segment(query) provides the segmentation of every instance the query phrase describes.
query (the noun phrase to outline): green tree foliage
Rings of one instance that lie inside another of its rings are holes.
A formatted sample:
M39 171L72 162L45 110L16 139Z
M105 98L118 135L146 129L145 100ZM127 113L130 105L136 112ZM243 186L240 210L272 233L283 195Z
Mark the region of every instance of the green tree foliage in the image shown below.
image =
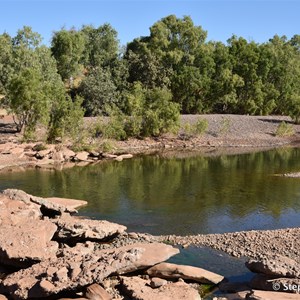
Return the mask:
M89 73L83 80L79 88L80 93L84 99L83 104L86 110L86 114L89 116L93 116L101 114L107 114L107 107L111 106L117 102L118 98L117 88L114 83L112 79L110 71L101 67L97 67L89 72Z
M81 32L85 39L85 47L83 55L84 59L84 63L86 67L90 68L103 67L112 67L115 61L118 57L119 43L117 37L117 33L115 29L113 29L111 25L107 23L95 29L93 26L83 26Z
M70 97L67 97L62 93L60 98L56 98L52 105L50 113L50 119L48 125L48 134L47 139L52 142L58 137L68 136L75 140L83 124L83 120L84 112L82 105L83 99L77 95L73 102Z
M84 26L80 29L62 29L54 33L50 49L41 44L41 36L25 26L13 38L5 33L0 36L0 94L19 118L19 129L27 127L30 132L40 121L48 124L50 140L69 131L69 118L73 118L69 111L75 111L74 120L81 118L84 106L87 116L112 115L115 123L113 131L119 131L118 137L123 139L127 136L139 136L158 135L177 126L178 110L182 113L228 113L262 115L273 114L289 114L296 122L300 122L300 38L297 34L289 40L284 36L275 36L265 43L259 44L234 35L225 44L221 42L205 42L207 33L199 26L195 25L190 17L178 18L172 14L158 21L152 25L148 36L136 38L124 48L120 48L116 30L109 23L98 27Z
M195 26L191 18L187 16L181 19L171 15L155 23L150 29L150 36L136 39L128 45L125 57L128 61L129 69L129 80L132 82L139 81L146 87L151 89L155 87L165 87L170 88L173 96L173 101L181 104L183 112L200 112L203 107L201 98L204 94L201 90L207 78L204 77L201 69L198 69L198 65L194 65L197 56L204 53L200 48L204 43L206 36L206 32L199 26ZM189 87L184 85L189 82ZM188 95L185 93L188 89ZM201 64L200 60L196 61Z
M22 70L19 74L13 77L9 84L8 91L10 102L10 107L16 116L16 122L18 130L20 131L24 129L24 135L27 137L33 133L39 121L47 123L48 116L47 112L49 108L49 99L47 93L47 89L44 85L42 77L38 70L28 68Z
M85 47L85 38L82 32L78 31L74 29L69 30L63 29L54 33L51 44L51 50L57 62L57 68L59 73L62 77L65 80L75 76L82 70L82 58Z
M126 123L126 130L129 136L157 136L165 132L178 129L179 123L179 105L171 101L172 96L169 90L162 88L146 89L142 87L140 83L136 83L133 87L131 91L127 96L127 112L129 116Z
M11 38L8 34L4 33L4 34L0 35L0 94L6 94L6 89L9 82L13 73L12 60L13 59L12 54L13 56L12 47L12 42Z
M41 39L40 35L32 31L30 27L25 27L18 31L17 36L11 39L11 55L4 68L7 75L10 71L10 76L6 88L6 97L9 107L14 115L18 131L24 131L24 138L32 138L38 124L44 124L48 131L48 138L53 139L70 131L70 127L68 124L72 121L78 125L73 128L78 128L79 116L82 115L82 108L68 98L65 87L57 71L55 59L51 55L50 49L45 46L41 45Z

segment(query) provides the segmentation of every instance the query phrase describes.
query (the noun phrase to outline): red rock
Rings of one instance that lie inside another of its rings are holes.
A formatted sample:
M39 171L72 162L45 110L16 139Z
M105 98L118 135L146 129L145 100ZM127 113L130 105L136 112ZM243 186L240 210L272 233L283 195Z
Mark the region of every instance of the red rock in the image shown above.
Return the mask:
M37 197L26 193L26 192L16 189L7 189L3 191L3 194L13 200L17 200L22 201L28 204L30 203L34 203L40 205L42 210L45 212L46 211L51 211L60 214L64 212L72 213L76 213L78 211L77 210L71 207L66 206L59 204L59 201L53 201L46 199L48 198Z
M56 205L63 207L65 207L70 210L74 210L78 208L88 204L88 202L83 200L72 199L66 198L51 197L49 198L43 198L50 202Z
M86 290L85 297L90 300L112 300L112 298L106 291L106 290L99 285L97 284L93 284L86 288Z
M138 247L144 249L139 259L131 265L122 269L120 267L117 272L119 274L123 274L135 271L140 269L144 269L150 266L152 266L164 261L175 255L179 253L178 249L166 244L158 243L137 243L130 245L119 248L125 250L129 249L133 247Z
M95 282L101 282L105 278L119 269L130 265L138 259L143 251L143 249L133 247L129 250L114 249L109 252L98 251L94 251L95 244L91 243L86 245L78 245L73 248L69 248L64 251L63 255L57 258L57 260L45 261L35 264L28 268L19 271L9 275L3 280L2 285L14 299L27 299L33 297L38 299L52 295L56 295L60 292L67 290L75 290L80 287L89 285ZM71 278L72 268L77 265L82 271L76 276ZM52 275L46 274L49 267L57 269Z
M202 300L197 290L191 287L187 284L183 282L169 283L160 287L160 288L153 289L149 287L150 281L142 279L136 276L134 277L121 277L122 286L126 293L131 299L135 300L152 300L156 299L171 300Z
M80 161L87 161L88 159L89 153L85 151L81 151L83 152L78 152L75 157Z
M167 263L161 263L154 266L147 270L147 274L153 277L159 277L169 279L176 279L180 278L194 281L205 284L217 284L221 282L224 278L224 277L215 273L205 270L201 268L190 266Z
M50 241L57 228L52 222L45 220L36 220L33 222L18 223L17 225L5 225L0 227L0 262L7 265L22 267L26 267L35 262L43 261L47 259L51 259L55 260L58 247L58 243Z
M61 162L64 161L64 157L62 151L56 151L52 154L51 159L52 159L57 162Z
M247 268L251 271L256 273L260 273L273 276L283 277L296 278L300 278L300 264L293 259L277 254L271 253L259 259L252 259L247 262L246 263Z
M58 256L57 260L43 261L28 268L9 275L3 280L3 286L14 298L27 299L33 295L40 298L49 296L66 290L71 291L75 291L81 286L86 286L96 282L102 282L102 280L112 274L124 273L144 268L162 261L179 252L179 250L168 245L155 243L151 244L135 244L114 249L101 250L97 250L97 244L90 242L84 244L78 244L74 247L65 248ZM45 279L55 287L49 291L49 284L41 284Z
M60 218L52 220L57 225L58 229L55 238L58 239L67 240L71 239L76 241L85 240L101 240L115 236L125 231L126 227L118 224L106 221L93 220L87 219L80 219L66 215L64 215Z
M66 148L62 150L62 153L65 160L69 160L75 156L76 155L75 152L67 148Z
M152 288L158 288L168 283L167 280L156 277L152 277L154 278L151 278L150 285Z

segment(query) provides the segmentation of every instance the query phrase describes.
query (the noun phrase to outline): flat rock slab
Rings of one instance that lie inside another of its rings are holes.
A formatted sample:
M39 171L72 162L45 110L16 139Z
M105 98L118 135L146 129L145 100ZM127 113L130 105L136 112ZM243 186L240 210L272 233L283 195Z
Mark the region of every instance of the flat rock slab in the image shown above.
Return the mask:
M7 265L19 267L27 267L33 263L50 259L55 260L58 247L58 243L51 241L57 227L52 222L45 220L36 220L33 222L26 222L15 225L5 225L0 227L0 263Z
M21 190L15 189L7 189L3 191L3 194L13 200L17 200L22 201L28 204L30 203L34 203L40 205L42 213L44 214L51 211L55 213L60 214L65 212L70 213L77 213L77 210L71 207L70 207L56 203L51 201L46 198L37 197L29 194Z
M246 299L249 300L298 300L300 299L300 295L298 294L285 293L281 292L261 291L257 290L253 290L251 293L247 294Z
M300 264L294 260L290 258L280 255L273 253L259 259L252 259L247 262L246 263L247 268L251 271L256 273L260 273L273 276L283 277L296 278L300 278Z
M217 284L221 282L224 278L224 277L220 275L206 270L201 268L190 266L184 265L180 265L169 263L161 263L154 266L147 270L147 274L153 277L158 277L168 279L176 279L180 278L194 281L205 284Z
M141 256L138 260L128 267L122 269L118 269L117 274L123 274L135 271L140 269L144 269L162 262L179 253L179 250L170 245L168 245L161 243L137 243L130 245L121 247L120 249L126 250L132 248L133 246L142 248L144 251ZM106 249L102 251L107 251Z
M139 277L135 276L136 277L122 277L121 282L123 289L130 299L137 300L152 300L156 299L171 300L202 300L197 290L191 287L187 284L183 282L169 283L153 290L150 286L150 280L145 280Z
M62 240L84 241L89 240L102 240L117 236L118 235L123 232L127 229L125 226L110 222L106 221L93 220L87 219L79 219L68 215L64 215L60 218L54 219L53 222L57 225L58 229L55 235L55 239Z
M72 199L66 198L51 197L49 198L43 198L50 202L59 206L65 207L71 210L74 210L80 207L84 206L88 204L88 202L83 200Z

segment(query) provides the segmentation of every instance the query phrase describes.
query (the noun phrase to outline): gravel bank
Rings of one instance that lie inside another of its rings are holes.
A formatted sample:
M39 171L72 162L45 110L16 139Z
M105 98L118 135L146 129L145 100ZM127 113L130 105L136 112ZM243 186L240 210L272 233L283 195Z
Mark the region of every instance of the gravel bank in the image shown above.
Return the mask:
M237 257L245 256L246 257L258 259L271 253L275 253L289 257L299 262L300 262L300 228L289 228L287 229L253 231L246 231L230 233L201 235L203 234L188 236L174 236L176 235L160 236L156 237L157 241L162 241L173 244L181 245L185 247L190 245L201 246L206 246L226 252L231 255Z

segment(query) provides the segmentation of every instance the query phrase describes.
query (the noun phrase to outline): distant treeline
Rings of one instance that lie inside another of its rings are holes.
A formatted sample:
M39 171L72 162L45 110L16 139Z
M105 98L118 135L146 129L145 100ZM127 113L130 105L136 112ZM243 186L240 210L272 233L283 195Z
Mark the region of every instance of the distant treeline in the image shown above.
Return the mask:
M19 127L34 125L43 118L48 125L52 136L57 136L71 124L74 116L64 117L67 121L61 119L71 111L78 117L84 112L87 116L118 114L140 118L140 124L128 124L132 131L147 131L144 123L152 123L155 118L167 119L160 127L167 126L167 120L181 113L193 114L204 113L225 113L259 115L278 114L288 114L298 123L300 115L300 35L295 35L289 40L284 36L275 36L265 43L260 44L233 35L226 43L211 41L206 42L207 32L195 25L190 17L178 18L171 14L152 25L149 36L136 38L124 47L120 47L116 31L108 23L96 28L92 26L84 26L80 29L70 28L54 32L50 48L41 44L41 36L27 27L20 30L14 38L5 33L0 36L0 94L4 95L6 104L23 119ZM157 134L162 130L156 127ZM29 115L23 112L30 110Z

